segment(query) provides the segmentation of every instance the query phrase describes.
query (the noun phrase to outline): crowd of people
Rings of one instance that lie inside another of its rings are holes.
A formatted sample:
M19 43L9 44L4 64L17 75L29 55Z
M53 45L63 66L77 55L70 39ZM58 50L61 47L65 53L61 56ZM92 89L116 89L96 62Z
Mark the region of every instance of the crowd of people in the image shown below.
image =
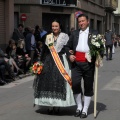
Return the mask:
M4 53L2 49L0 49L0 85L4 85L15 80L15 77L19 75L20 74L25 74L30 71L29 70L31 66L35 62L39 60L41 55L42 47L44 43L44 39L47 32L42 29L44 28L40 28L37 24L35 27L35 28L28 27L24 28L23 24L19 24L17 29L14 29L13 35L9 41L8 46L7 45L6 49ZM7 77L8 74L8 79ZM9 82L8 80L9 78ZM12 77L12 80L11 79Z

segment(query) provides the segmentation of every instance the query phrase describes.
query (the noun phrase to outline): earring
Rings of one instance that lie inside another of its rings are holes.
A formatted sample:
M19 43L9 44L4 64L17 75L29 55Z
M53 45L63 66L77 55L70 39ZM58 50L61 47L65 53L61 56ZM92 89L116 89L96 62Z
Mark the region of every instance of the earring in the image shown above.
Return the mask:
M61 30L61 28L59 31L60 34Z

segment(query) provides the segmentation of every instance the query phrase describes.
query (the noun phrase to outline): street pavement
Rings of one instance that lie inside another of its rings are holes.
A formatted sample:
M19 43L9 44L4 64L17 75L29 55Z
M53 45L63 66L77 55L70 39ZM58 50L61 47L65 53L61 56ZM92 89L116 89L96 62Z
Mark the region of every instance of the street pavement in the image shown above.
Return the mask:
M33 91L32 87L34 76L29 76L22 79L20 79L14 82L4 86L0 86L0 120L73 120L73 119L77 120L81 119L78 117L74 117L74 112L76 108L76 106L66 108L62 108L60 109L60 113L57 115L48 115L47 112L47 108L41 108L38 106L33 107L33 102L34 100L33 95ZM104 56L103 63L103 67L99 68L98 83L98 88L97 107L97 116L95 119L93 112L94 112L93 107L94 109L94 100L93 102L94 96L92 99L88 113L88 117L84 119L89 120L95 120L93 119L100 120L119 120L120 118L120 48L116 48L115 53L114 55L113 53L113 60L108 61L107 62L105 57Z

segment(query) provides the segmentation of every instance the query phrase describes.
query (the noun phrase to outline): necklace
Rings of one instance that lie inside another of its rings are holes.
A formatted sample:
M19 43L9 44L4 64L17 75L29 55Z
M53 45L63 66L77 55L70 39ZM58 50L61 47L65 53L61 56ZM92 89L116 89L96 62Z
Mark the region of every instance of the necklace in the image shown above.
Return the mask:
M54 46L56 46L57 42L58 35L56 36L53 35L54 42Z
M56 36L53 35L54 41L57 41L58 35Z

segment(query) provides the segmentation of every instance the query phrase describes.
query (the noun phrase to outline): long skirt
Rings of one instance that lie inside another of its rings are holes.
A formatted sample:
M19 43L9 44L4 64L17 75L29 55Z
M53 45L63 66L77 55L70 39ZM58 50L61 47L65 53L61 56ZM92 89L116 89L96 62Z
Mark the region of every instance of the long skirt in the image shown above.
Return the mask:
M75 103L73 93L71 88L67 81L65 80L59 71L50 53L46 58L44 64L43 70L41 74L40 75L36 75L35 77L33 86L34 90L34 98L35 96L34 104L42 106L60 107L64 107L73 106L77 104ZM63 54L64 55L59 55L60 58L65 68L65 69L71 77L71 71L70 71L68 63L65 55Z

